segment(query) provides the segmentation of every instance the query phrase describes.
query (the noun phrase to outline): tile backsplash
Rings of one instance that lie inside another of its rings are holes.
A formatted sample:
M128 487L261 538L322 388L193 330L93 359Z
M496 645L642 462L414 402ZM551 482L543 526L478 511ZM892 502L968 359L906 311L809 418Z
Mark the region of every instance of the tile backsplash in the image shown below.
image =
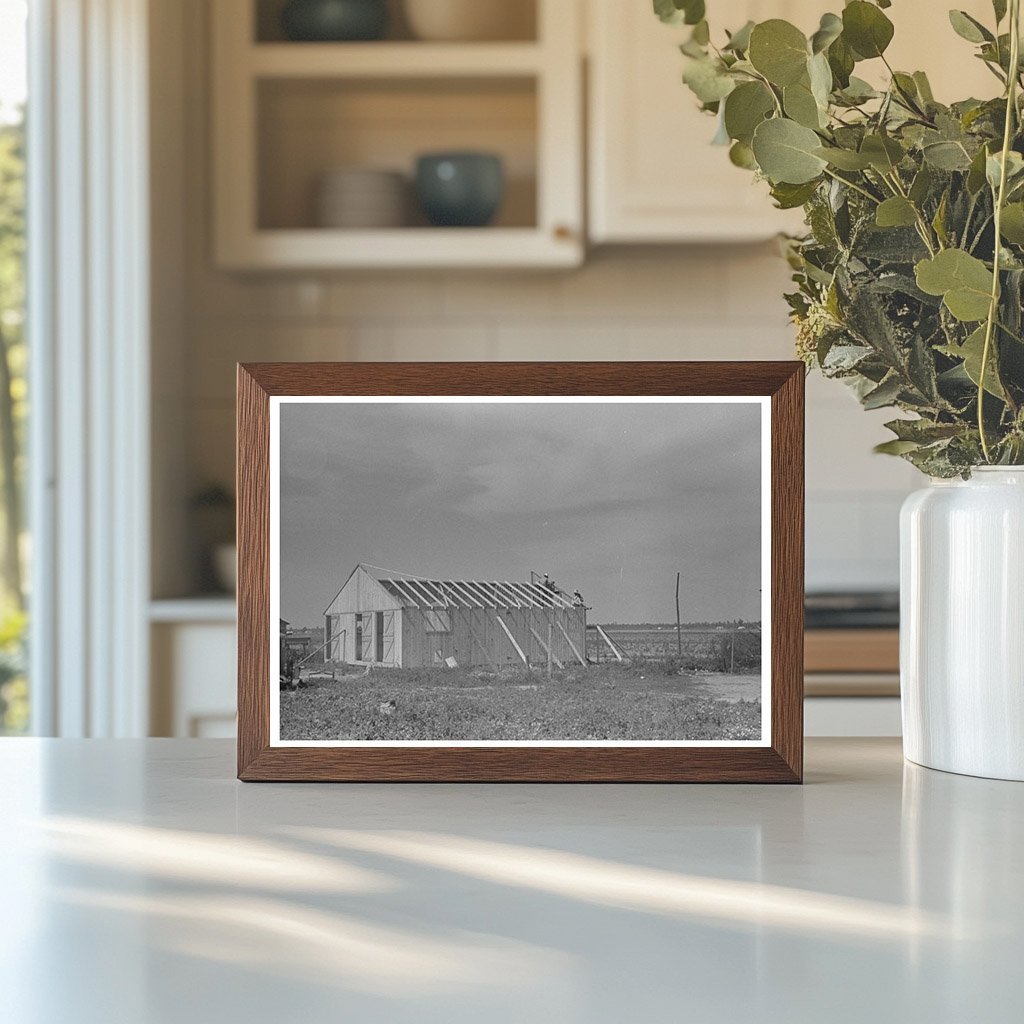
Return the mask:
M185 326L189 369L185 379L187 461L198 484L212 480L230 480L233 469L233 369L236 360L739 359L792 358L792 333L781 296L787 285L787 269L770 244L759 247L649 248L598 253L579 271L550 273L408 272L312 277L237 277L217 273L202 258L188 262ZM897 582L897 516L902 499L917 484L915 470L898 460L872 455L871 446L885 438L885 412L866 415L840 385L811 377L808 381L807 448L807 578L810 589L894 587Z

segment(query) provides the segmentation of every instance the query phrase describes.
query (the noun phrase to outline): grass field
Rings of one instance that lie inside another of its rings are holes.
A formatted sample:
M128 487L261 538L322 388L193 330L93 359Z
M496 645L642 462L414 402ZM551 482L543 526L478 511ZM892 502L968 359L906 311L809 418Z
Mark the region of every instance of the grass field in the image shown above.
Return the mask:
M541 672L505 671L498 673L456 669L379 669L342 679L314 678L298 691L280 693L281 740L700 740L755 740L760 738L760 679L755 676L683 675L672 661L634 662L629 664L595 666L555 672L550 682Z

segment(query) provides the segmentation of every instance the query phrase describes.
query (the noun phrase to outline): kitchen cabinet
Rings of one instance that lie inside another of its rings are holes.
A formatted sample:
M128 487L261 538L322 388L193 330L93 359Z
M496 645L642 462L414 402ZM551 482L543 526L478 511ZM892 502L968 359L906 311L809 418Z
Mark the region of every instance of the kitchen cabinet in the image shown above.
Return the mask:
M433 267L537 267L578 265L583 259L582 67L578 4L564 0L509 0L535 9L533 38L483 42L421 42L398 30L392 38L370 42L295 42L282 39L278 26L279 0L219 0L211 5L213 110L212 115L214 249L217 266L231 270ZM314 197L321 179L336 168L360 168L398 172L411 180L419 154L459 150L494 152L503 159L506 181L505 197L494 224L483 228L430 227L410 197L403 227L324 228L316 215Z
M800 211L776 211L767 195L767 187L730 163L725 148L709 145L716 129L715 120L701 113L680 78L684 62L677 48L690 29L660 24L646 1L588 0L588 46L589 232L592 243L691 243L759 240L803 227ZM939 7L926 0L901 0L886 11L897 31L888 56L894 67L928 71L937 98L945 101L993 94L999 85L973 56L971 45L953 34L944 5ZM843 7L820 0L708 0L708 15L714 37L752 20L780 17L791 21L810 34L824 11ZM960 6L988 24L993 19L989 0L969 0ZM858 75L878 81L887 74L880 61L859 64Z
M151 636L151 735L184 738L222 738L235 736L236 704L236 613L234 599L226 597L153 601L150 608Z
M684 63L677 46L688 37L689 28L660 24L648 3L624 3L620 0L589 0L588 85L589 234L593 243L747 241L765 239L800 226L800 213L775 211L765 184L754 182L750 173L730 164L727 149L709 144L716 131L715 120L700 112L690 91L680 82ZM817 25L817 15L805 15L821 8L820 0L745 0L717 5L711 0L708 5L713 32L720 35L724 27L738 28L748 20L781 17Z

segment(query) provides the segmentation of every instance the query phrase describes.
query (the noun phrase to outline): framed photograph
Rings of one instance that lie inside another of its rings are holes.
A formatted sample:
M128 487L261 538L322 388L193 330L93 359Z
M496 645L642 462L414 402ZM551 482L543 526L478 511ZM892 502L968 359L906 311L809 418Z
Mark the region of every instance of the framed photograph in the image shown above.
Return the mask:
M796 362L643 363L253 364L238 367L238 771L240 780L380 781L799 782L802 776L803 519L803 365Z

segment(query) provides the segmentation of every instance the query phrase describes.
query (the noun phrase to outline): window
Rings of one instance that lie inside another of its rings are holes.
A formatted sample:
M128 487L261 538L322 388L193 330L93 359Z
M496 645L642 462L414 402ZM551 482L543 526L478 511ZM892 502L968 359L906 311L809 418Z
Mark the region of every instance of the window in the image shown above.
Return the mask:
M25 190L26 26L27 0L0 0L0 734L24 733L30 724L26 659L27 598L25 581L28 546L25 525L25 441L27 410L25 316Z

